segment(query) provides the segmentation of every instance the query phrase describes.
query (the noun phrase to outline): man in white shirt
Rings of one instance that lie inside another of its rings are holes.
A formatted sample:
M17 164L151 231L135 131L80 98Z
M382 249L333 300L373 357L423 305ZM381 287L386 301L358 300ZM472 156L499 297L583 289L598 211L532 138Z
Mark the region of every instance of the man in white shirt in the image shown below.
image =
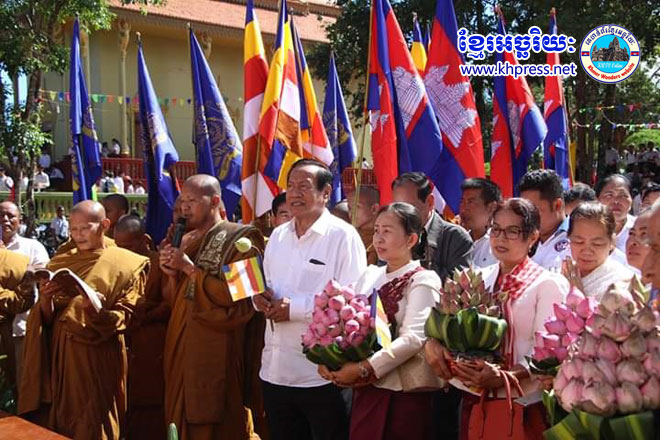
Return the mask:
M65 214L64 206L58 205L56 212L56 216L51 222L50 226L55 236L59 242L63 242L67 240L69 236L69 224Z
M38 164L43 168L41 169L46 169L50 168L51 164L51 157L47 152L43 152L43 154L39 157Z
M0 191L11 191L14 185L13 179L10 176L6 175L6 171L5 171L4 167L0 166Z
M492 220L493 213L498 203L502 201L500 188L492 181L482 178L469 178L461 183L462 195L459 209L459 215L461 224L468 232L474 242L473 264L477 267L486 267L497 262L491 251L489 230Z
M524 175L519 184L520 196L532 202L539 210L540 218L539 239L536 250L532 258L539 265L550 271L560 272L563 259L570 255L570 248L567 234L568 228L568 219L565 212L561 179L554 170L543 169L531 171Z
M124 194L125 190L124 179L124 174L122 170L118 170L116 173L115 177L113 178L113 182L116 189L116 192L120 194Z
M305 159L295 163L289 172L286 197L293 220L279 226L272 233L265 250L264 269L267 284L272 290L254 298L254 304L274 325L267 326L260 375L263 385L264 403L272 440L291 439L346 439L348 431L348 417L340 389L318 375L317 366L306 359L302 352L301 337L311 322L315 295L320 292L329 281L335 280L342 285L355 284L366 268L366 251L356 230L349 224L330 214L326 207L331 191L332 174L326 166L316 161Z
M50 186L50 179L48 175L44 172L44 168L38 165L37 172L34 176L34 186L36 190L40 191L46 189Z
M29 258L29 265L36 268L41 267L45 267L49 260L48 254L44 246L37 240L21 237L18 233L20 225L20 213L17 206L13 202L5 201L0 204L0 225L2 229L2 241L5 247L10 250L24 255ZM12 328L16 358L16 369L17 383L20 383L20 379L22 371L23 348L28 314L30 311L18 314L14 318Z

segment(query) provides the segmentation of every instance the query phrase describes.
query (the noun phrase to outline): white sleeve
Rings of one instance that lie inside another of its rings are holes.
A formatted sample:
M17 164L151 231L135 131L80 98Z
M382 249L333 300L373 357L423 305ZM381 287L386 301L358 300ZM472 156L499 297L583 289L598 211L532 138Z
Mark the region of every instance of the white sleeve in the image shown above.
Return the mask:
M367 268L366 250L362 241L357 231L353 229L350 233L346 234L345 238L346 244L340 248L343 255L338 259L339 263L335 274L335 278L340 285L347 285L351 284L355 285Z

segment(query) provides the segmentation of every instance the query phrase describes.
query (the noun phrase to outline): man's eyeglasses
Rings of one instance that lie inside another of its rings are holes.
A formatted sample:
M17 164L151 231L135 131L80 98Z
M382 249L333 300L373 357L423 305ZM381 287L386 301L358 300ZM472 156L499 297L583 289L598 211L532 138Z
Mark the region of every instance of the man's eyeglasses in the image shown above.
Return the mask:
M493 225L490 230L490 235L496 238L499 237L504 232L504 237L508 240L518 240L522 236L523 232L521 228L516 226L512 226L505 228L500 228L499 226Z

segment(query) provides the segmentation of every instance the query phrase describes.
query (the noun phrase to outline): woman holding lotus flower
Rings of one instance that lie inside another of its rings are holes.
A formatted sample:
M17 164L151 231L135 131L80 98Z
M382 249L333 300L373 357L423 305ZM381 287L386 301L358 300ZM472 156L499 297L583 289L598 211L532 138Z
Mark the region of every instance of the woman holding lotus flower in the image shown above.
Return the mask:
M479 400L474 391L491 390L500 398L506 397L504 375L518 381L525 395L529 394L541 388L541 384L531 378L526 358L532 355L534 343L534 332L544 330L544 321L553 314L553 304L563 302L569 286L563 277L545 270L530 259L529 255L534 244L538 240L540 219L537 208L529 201L518 198L512 198L499 205L495 211L490 236L491 249L499 263L485 268L481 271L487 289L493 292L506 292L507 298L502 305L503 315L509 325L501 349L505 365L494 364L481 359L454 359L451 353L438 340L428 340L425 348L428 361L438 375L464 391L461 421L461 438L468 438L468 427L472 409ZM543 406L539 403L525 408L525 432L527 438L542 438L542 432L545 427Z
M338 371L332 372L324 366L319 366L319 375L341 386L354 388L350 432L351 440L376 440L394 438L428 439L432 434L432 391L442 385L425 362L421 352L425 340L424 325L431 309L439 298L440 280L436 272L421 268L419 261L412 261L412 248L416 245L422 225L418 212L413 206L405 203L393 203L380 209L375 223L373 241L379 259L387 263L385 267L369 266L357 284L356 293L370 295L377 290L392 330L391 354L382 348L368 359L358 363L347 363Z

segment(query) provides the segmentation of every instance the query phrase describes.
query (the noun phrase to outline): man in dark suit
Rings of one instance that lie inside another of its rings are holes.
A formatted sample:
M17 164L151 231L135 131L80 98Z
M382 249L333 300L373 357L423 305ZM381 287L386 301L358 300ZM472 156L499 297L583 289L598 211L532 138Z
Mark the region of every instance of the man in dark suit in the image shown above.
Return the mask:
M473 242L467 231L461 227L445 221L435 210L435 197L433 193L433 185L429 178L422 173L415 172L400 175L392 184L394 201L408 203L416 207L419 212L425 226L417 246L413 250L413 258L420 260L425 268L434 270L443 281L456 268L468 267L472 262ZM435 392L433 408L435 424L435 438L452 439L458 439L458 421L461 396L459 391L451 387Z

